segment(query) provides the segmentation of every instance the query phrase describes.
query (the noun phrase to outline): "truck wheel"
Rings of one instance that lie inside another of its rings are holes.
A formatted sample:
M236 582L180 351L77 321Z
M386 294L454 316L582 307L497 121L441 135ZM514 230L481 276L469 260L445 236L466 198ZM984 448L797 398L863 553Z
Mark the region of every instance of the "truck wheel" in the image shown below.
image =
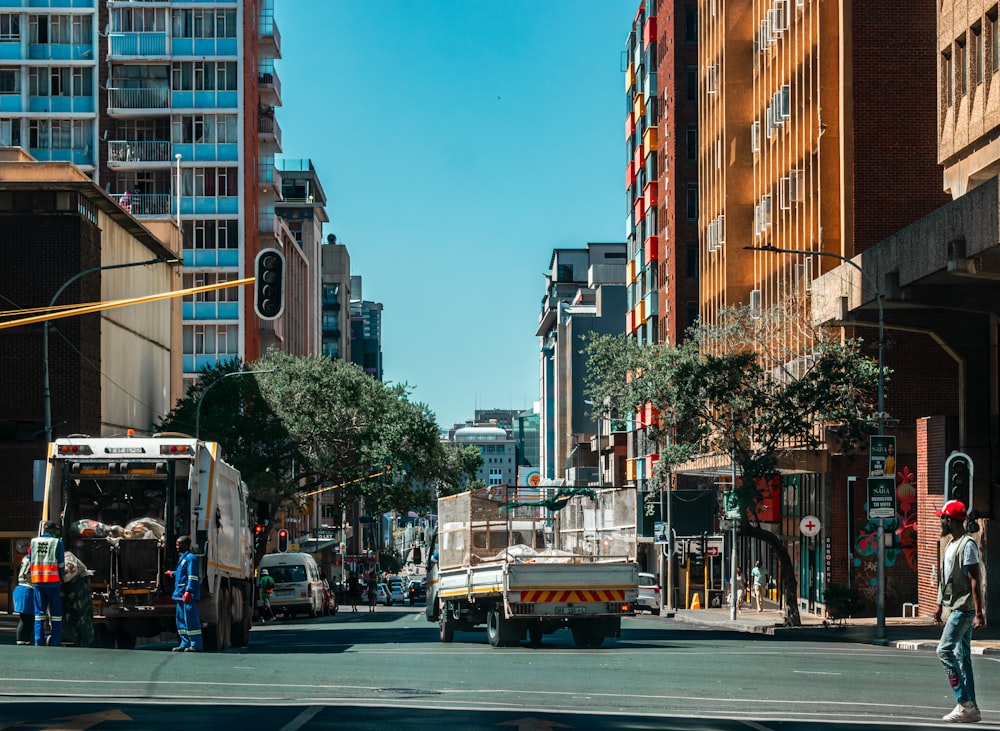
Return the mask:
M579 648L597 648L601 647L604 641L604 637L599 626L594 623L589 622L583 623L575 623L570 626L575 646Z
M505 647L513 644L512 631L513 629L512 622L505 617L501 607L494 607L487 612L487 635L489 642L492 647Z
M534 623L528 626L528 631L529 642L532 647L539 647L541 646L544 633L541 626Z
M455 622L449 617L447 612L442 614L439 623L439 633L440 641L444 643L450 643L454 640L455 626Z

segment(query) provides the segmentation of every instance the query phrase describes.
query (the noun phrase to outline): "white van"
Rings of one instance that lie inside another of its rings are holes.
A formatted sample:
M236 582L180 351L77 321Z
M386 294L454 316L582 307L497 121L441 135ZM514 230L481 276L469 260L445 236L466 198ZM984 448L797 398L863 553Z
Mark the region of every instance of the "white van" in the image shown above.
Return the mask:
M311 618L322 614L325 600L321 574L315 561L310 554L295 552L269 554L263 556L260 563L260 570L267 569L275 584L270 603L273 611L292 617L299 613L307 613Z

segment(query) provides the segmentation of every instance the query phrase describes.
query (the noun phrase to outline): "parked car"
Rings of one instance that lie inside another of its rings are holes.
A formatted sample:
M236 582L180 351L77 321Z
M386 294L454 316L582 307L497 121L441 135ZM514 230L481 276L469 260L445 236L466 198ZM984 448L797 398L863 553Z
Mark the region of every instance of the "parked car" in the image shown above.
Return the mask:
M425 583L421 580L414 579L409 582L407 589L407 594L410 606L414 605L418 601L426 601L427 596Z
M389 595L389 600L388 605L397 604L405 604L406 598L401 580L392 580L391 578L387 584Z
M385 583L378 583L377 585L376 604L382 604L386 606L391 606L391 600L389 590Z
M659 613L661 605L660 588L657 578L654 574L648 573L639 573L639 578L638 595L636 603L636 611L645 610L655 613Z

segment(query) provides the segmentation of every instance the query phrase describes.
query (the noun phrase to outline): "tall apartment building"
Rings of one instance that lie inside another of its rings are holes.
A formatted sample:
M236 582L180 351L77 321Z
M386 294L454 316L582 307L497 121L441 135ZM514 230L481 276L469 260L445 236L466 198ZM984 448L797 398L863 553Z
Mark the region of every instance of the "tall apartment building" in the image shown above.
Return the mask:
M141 222L180 220L184 239L185 285L217 284L251 274L256 252L263 246L287 247L292 238L275 213L275 201L280 200L281 180L274 163L282 138L273 112L281 103L281 84L274 65L280 54L280 34L274 19L273 0L206 0L202 2L137 2L133 0L7 0L0 9L0 143L22 146L38 160L73 161ZM262 323L254 316L252 288L231 288L187 298L183 306L183 366L185 381L193 380L202 366L235 356L251 360L259 355L262 343L303 338L281 333L286 322ZM295 252L291 252L292 276L305 277Z
M639 5L625 44L626 148L626 231L629 255L627 272L628 308L625 331L642 344L660 343L677 344L698 318L698 237L699 195L697 161L698 142L697 91L697 7L694 2L678 3L662 0L643 0ZM652 474L658 456L656 445L645 436L653 420L652 410L626 420L630 431L625 480L642 486Z
M591 243L580 249L555 249L552 254L536 335L540 340L540 396L541 476L546 479L566 479L575 484L597 483L598 462L613 459L613 449L599 456L589 448L590 438L600 430L597 418L600 408L586 405L583 394L586 363L581 337L590 332L607 334L621 333L626 310L625 274L627 255L626 245L621 243Z
M796 300L814 306L816 278L836 268L842 281L858 281L838 268L840 258L851 258L932 211L944 201L934 147L936 77L932 57L920 48L934 42L934 6L930 0L823 3L816 0L699 0L699 136L701 317L712 323L723 307L745 305L774 307ZM845 513L840 495L847 484L863 486L868 465L830 450L811 455L798 454L782 466L781 489L785 510L773 529L785 535L794 559L804 609L822 605L825 587L832 583L868 587L867 569L850 565L855 547L835 537L854 532L863 498L854 500L855 515ZM899 423L889 427L897 439L897 465L917 465L915 420L923 407L934 413L944 405L929 376L944 360L933 353L922 362L911 357L931 339L901 326L886 346L886 365L894 371L886 408ZM878 310L873 293L892 287L888 266L869 267L858 284L866 293L860 306L848 313L841 299L837 317L826 317L826 324L849 325L846 334L877 344ZM800 540L796 517L802 509L820 517L829 528L828 553L817 543ZM913 599L914 574L901 559L887 601L890 608ZM806 328L789 327L781 333L782 345L804 357L812 344ZM745 250L746 246L785 248L804 255ZM877 18L905 18L905 22L877 22ZM921 407L907 393L921 393ZM872 600L866 587L861 598Z

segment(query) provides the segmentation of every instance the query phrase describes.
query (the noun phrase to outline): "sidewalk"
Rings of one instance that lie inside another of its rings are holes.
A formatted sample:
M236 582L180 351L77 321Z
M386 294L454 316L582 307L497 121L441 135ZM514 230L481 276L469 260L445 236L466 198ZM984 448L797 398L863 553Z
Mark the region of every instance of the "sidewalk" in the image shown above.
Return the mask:
M761 634L788 639L814 640L821 639L883 645L908 650L935 650L941 633L941 627L934 624L930 617L885 617L885 640L876 640L876 619L872 617L853 618L838 626L824 625L822 617L805 613L800 614L802 625L798 627L783 627L783 611L775 609L767 609L759 613L749 607L738 613L736 620L731 620L729 608L719 609L675 610L672 618L682 622L720 629L729 629L740 632ZM1000 655L1000 627L988 626L975 630L972 645L973 654Z

